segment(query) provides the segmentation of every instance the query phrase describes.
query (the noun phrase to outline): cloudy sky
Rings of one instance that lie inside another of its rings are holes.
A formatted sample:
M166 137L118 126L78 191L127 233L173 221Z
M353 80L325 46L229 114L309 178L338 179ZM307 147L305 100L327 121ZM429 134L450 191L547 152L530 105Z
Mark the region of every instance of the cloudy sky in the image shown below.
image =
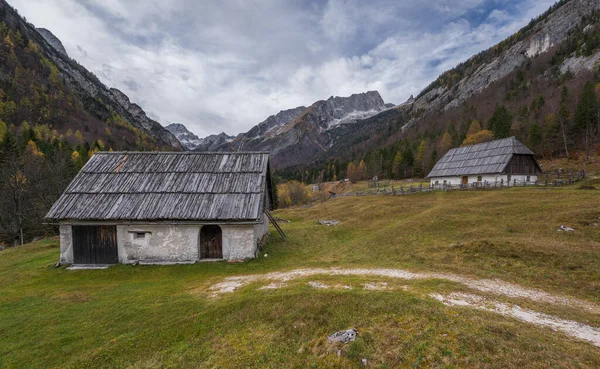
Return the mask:
M120 89L163 125L174 122L184 123L189 129L200 136L221 132L235 134L245 131L272 114L334 95L344 96L369 90L378 90L386 102L399 103L416 94L444 71L515 32L549 7L555 0L380 0L374 1L352 0L233 0L223 1L191 0L7 0L24 16L38 27L48 28L62 41L69 55L98 76L106 85Z

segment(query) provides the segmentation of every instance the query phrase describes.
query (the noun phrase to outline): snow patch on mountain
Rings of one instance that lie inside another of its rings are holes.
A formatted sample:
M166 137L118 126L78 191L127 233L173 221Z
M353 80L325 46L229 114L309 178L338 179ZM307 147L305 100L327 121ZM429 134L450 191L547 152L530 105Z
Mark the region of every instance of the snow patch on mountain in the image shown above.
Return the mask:
M351 124L357 122L355 121L366 119L376 115L383 111L391 109L387 107L379 107L370 110L364 111L359 111L359 110L348 113L344 116L342 118L334 119L328 123L327 129L332 129L344 124Z
M186 150L190 151L194 149L198 146L203 142L200 138L188 130L183 124L177 123L173 123L165 127L168 130L176 137L184 148Z

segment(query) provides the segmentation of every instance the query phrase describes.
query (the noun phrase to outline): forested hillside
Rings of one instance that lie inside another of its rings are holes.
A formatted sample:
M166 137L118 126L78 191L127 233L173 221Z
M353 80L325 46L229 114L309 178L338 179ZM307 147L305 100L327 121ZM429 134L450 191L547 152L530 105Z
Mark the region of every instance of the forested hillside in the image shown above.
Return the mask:
M84 105L80 97L65 80L59 68L44 55L39 44L27 37L17 23L0 21L0 194L0 244L10 245L27 241L53 231L52 227L42 224L42 218L53 203L77 172L94 152L101 150L151 150L163 147L145 129L136 127L101 101L95 101L96 105L105 107L105 115L93 115ZM7 16L9 10L2 8L1 19Z
M564 157L583 157L592 161L599 149L600 129L600 12L590 9L566 34L560 42L531 57L514 55L524 61L504 77L495 81L481 91L456 104L466 87L473 88L473 75L506 56L507 51L530 36L532 44L537 36L544 40L544 33L530 34L545 25L552 13L569 2L562 1L510 38L443 74L420 94L415 103L402 106L334 132L336 142L320 160L309 165L287 168L277 173L282 177L312 182L333 180L345 177L363 179L375 176L387 178L408 178L426 175L437 160L451 148L514 135L536 152L541 159ZM584 1L572 1L569 6L581 6Z

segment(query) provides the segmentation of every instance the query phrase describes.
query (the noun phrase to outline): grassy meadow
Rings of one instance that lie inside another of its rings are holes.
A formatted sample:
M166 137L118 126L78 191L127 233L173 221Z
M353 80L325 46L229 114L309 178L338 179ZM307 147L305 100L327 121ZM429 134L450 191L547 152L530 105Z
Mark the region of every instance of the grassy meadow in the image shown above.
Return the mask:
M59 255L58 239L47 239L0 252L0 367L13 368L181 368L359 368L364 357L372 368L421 367L452 368L520 368L525 367L600 368L600 348L554 331L495 314L463 307L449 307L427 296L433 292L468 291L468 287L441 279L399 280L361 276L316 276L292 281L280 289L260 290L261 282L253 282L230 294L214 297L208 292L211 285L228 276L317 267L399 268L416 272L448 272L475 278L496 279L600 304L600 191L579 190L575 187L554 189L516 188L497 191L430 193L396 196L341 197L310 207L277 210L274 217L290 220L281 224L290 241L284 242L272 229L270 241L260 258L242 264L216 263L170 266L115 266L106 270L74 271L53 267ZM502 300L566 319L600 327L600 315L574 308L514 298ZM345 345L328 343L326 338L331 332L352 327L358 328L358 340ZM348 285L353 289L315 289L306 284L310 281ZM370 291L360 287L366 282L388 282L387 290ZM342 222L333 228L317 225L317 219L336 219ZM561 224L577 229L573 232L557 232Z

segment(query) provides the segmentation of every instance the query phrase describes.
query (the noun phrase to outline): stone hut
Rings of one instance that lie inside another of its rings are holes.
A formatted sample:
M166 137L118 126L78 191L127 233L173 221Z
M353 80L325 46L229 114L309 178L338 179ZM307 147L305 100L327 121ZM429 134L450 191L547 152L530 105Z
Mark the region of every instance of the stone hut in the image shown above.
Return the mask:
M255 258L259 245L268 234L268 213L273 203L269 158L268 153L259 152L216 153L178 152L98 152L91 158L52 207L46 216L47 220L60 223L60 262L73 264L158 263L190 263L206 260L233 260Z

